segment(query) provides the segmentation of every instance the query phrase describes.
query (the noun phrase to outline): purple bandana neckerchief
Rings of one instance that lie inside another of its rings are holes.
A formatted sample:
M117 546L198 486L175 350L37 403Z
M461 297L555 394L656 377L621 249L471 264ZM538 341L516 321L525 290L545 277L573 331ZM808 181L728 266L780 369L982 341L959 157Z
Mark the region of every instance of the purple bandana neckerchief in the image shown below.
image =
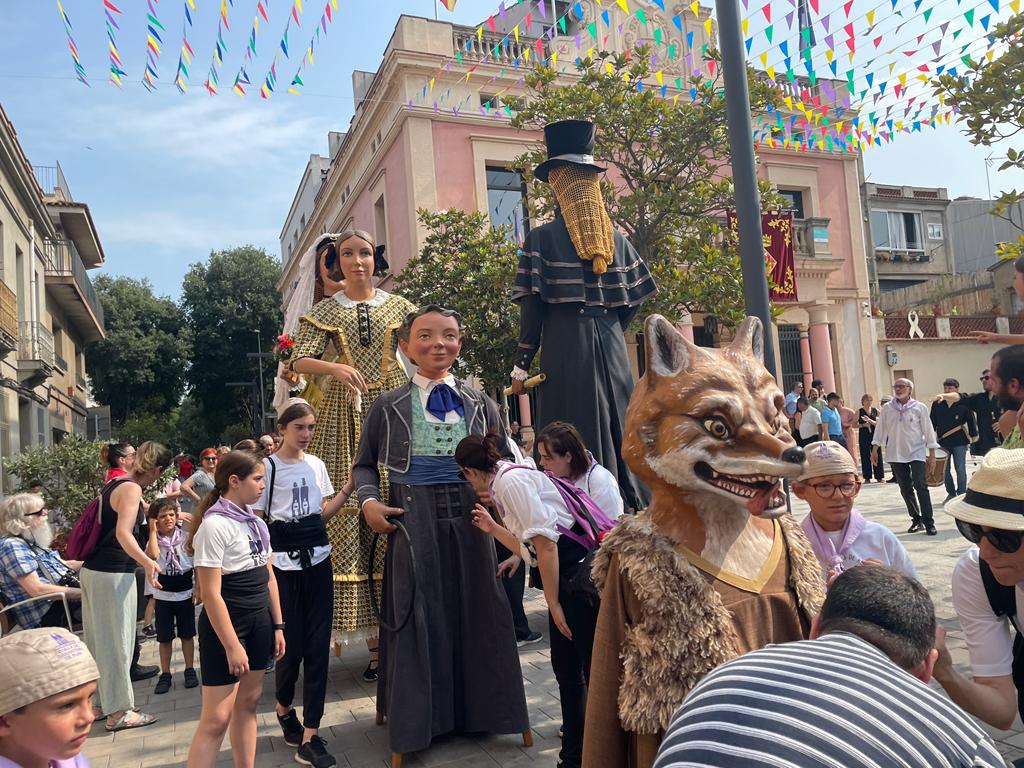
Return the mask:
M906 403L902 404L894 398L889 404L899 414L902 420L902 415L918 402L911 396Z
M175 526L173 533L169 537L157 533L157 541L159 549L162 553L166 553L166 562L171 573L178 574L182 573L183 569L179 557L179 547L186 541L186 535L180 527Z
M269 532L265 522L247 509L243 509L221 496L206 512L206 514L219 514L236 521L246 523L249 527L254 542L261 546L260 551L268 551L270 546Z
M866 519L853 507L847 521L842 530L842 538L838 550L828 535L814 520L812 514L808 513L801 525L819 559L825 563L829 579L842 572L844 559L849 550L863 531L866 525Z

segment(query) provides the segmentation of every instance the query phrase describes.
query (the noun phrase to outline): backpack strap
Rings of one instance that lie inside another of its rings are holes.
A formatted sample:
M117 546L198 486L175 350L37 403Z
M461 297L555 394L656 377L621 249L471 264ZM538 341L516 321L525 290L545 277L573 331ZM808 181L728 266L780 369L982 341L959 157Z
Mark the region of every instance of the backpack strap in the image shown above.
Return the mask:
M1002 585L995 578L987 562L979 557L979 569L985 591L991 607L996 616L1006 616L1010 621L1018 634L1022 634L1017 618L1016 587Z
M264 514L267 520L270 520L275 482L276 482L276 464L272 456L268 456L267 459L270 464L270 482L268 492L267 509L264 510Z

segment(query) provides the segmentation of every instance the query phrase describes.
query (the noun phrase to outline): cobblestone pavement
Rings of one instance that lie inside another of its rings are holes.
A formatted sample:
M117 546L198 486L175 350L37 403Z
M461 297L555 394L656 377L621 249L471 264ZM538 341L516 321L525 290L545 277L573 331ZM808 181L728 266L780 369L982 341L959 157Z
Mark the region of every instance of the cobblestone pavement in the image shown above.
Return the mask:
M557 687L550 667L547 639L519 650L534 736L534 747L524 749L518 736L456 737L440 740L427 752L406 756L405 765L456 768L514 767L549 768L556 766L560 720ZM155 768L184 765L199 713L200 689L184 689L180 654L175 650L174 686L169 694L158 696L152 693L155 680L135 684L137 706L160 717L159 722L146 728L109 735L98 722L84 750L95 768ZM871 484L863 487L857 506L868 518L889 526L903 541L935 603L939 619L947 629L950 648L957 665L966 666L967 654L951 602L950 577L955 561L968 545L942 510L943 488L931 489L939 536L904 533L910 522L895 484ZM321 732L342 768L382 767L388 765L387 728L375 726L374 686L362 682L360 675L367 662L364 646L353 646L330 661L326 711ZM283 742L273 711L272 681L268 679L260 709L256 768L294 765L294 750ZM990 730L1008 760L1024 757L1024 727L1019 718L1010 732ZM532 626L548 635L542 594L528 588L526 607ZM144 645L143 663L157 664L157 644L151 642ZM794 498L794 514L801 520L806 513L806 505ZM225 738L219 764L230 764L229 746Z

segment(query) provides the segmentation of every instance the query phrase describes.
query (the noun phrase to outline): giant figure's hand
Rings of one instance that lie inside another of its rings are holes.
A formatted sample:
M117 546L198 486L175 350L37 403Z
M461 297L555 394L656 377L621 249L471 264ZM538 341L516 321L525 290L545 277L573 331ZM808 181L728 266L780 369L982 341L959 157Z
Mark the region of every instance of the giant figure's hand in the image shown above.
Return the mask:
M366 383L359 371L355 368L341 363L338 363L333 366L332 373L333 377L344 384L348 385L354 391L365 394L368 390Z
M372 500L366 502L362 508L362 512L365 519L370 528L376 532L382 534L392 533L396 528L392 523L388 522L387 517L391 516L404 514L403 510L399 508L390 507L379 501Z
M525 394L526 392L525 382L517 379L513 379L510 388L513 395L517 396Z

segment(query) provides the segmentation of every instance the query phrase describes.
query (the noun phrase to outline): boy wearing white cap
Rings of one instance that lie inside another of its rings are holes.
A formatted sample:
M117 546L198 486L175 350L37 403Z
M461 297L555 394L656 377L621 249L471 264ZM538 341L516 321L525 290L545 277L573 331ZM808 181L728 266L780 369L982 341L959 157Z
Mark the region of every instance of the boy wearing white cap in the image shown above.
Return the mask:
M88 768L88 761L80 754L94 720L90 698L95 692L99 671L92 656L80 639L66 630L57 627L22 631L0 640L0 768Z
M810 512L801 524L824 570L826 580L829 584L840 572L864 563L885 565L900 571L917 581L916 571L902 544L888 528L866 519L852 506L861 486L852 456L843 446L833 440L808 444L804 448L806 459L803 472L793 485L794 493L809 504Z
M959 706L989 724L1007 730L1012 724L1018 711L1024 712L1024 646L1020 632L1024 615L1019 607L1024 606L1024 474L1024 451L993 448L984 458L980 467L969 481L966 494L948 502L944 510L953 517L961 534L974 544L962 555L955 568L952 580L953 605L959 619L969 653L972 679L968 679L956 671L943 639L939 637L936 645L939 655L934 671L935 678Z

